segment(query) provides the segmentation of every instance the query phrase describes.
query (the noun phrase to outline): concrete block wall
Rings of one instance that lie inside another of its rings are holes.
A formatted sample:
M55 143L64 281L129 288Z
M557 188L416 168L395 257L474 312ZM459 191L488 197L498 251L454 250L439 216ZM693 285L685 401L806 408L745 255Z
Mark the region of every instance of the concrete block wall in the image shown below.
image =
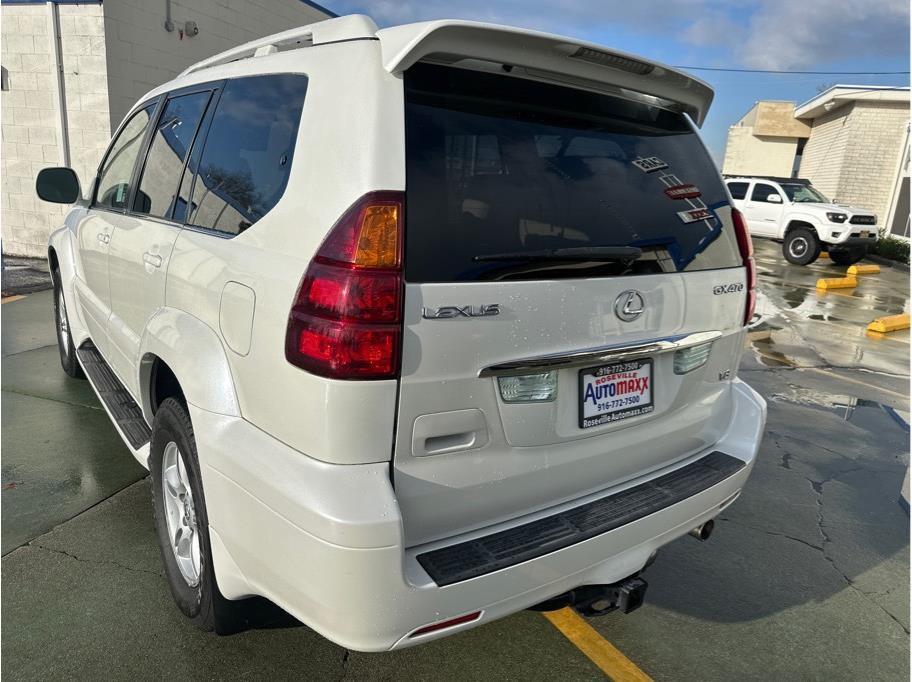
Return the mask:
M835 195L839 201L873 210L879 217L879 225L884 226L887 220L895 184L897 168L902 154L906 128L910 117L908 103L867 101L861 101L855 103L839 188Z
M2 225L3 252L8 254L45 257L48 233L61 224L66 207L39 201L34 190L35 177L42 168L63 164L63 158L58 136L59 118L55 97L54 55L48 7L44 5L3 5L0 26L2 33L2 65L8 70L10 89L0 95L2 110ZM71 165L77 172L84 187L89 182L110 137L107 109L107 91L102 13L100 4L59 5L64 96Z
M0 60L8 72L9 90L0 93L0 106L2 117L2 214L0 218L3 252L34 256L43 256L41 242L46 239L52 224L59 220L63 212L61 208L38 200L34 192L34 180L38 171L45 166L58 164L60 156L57 135L57 115L53 99L52 47L46 7L39 5L4 6L0 29L2 36Z
M147 92L175 76L191 64L256 38L328 18L323 12L298 0L171 0L174 32L167 32L163 27L165 20L165 1L151 3L146 0L119 0L104 4L104 13L110 93L110 119L112 128L116 128L132 105ZM195 21L199 29L198 35L181 37L180 30L187 21Z
M838 194L841 188L841 181L846 149L849 141L849 132L855 104L851 102L840 107L835 108L814 120L810 136L804 150L798 176L807 179L826 196L840 198Z

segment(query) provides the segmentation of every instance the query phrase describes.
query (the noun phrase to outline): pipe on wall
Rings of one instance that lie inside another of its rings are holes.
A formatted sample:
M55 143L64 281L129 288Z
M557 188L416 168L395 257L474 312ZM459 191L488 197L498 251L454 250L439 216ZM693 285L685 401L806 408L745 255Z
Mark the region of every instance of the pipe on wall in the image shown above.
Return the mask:
M49 35L52 41L53 64L55 76L54 98L56 111L58 115L57 128L57 139L59 151L59 161L61 166L69 167L71 160L67 118L65 85L63 71L62 49L60 29L59 12L57 4L49 0L47 3Z

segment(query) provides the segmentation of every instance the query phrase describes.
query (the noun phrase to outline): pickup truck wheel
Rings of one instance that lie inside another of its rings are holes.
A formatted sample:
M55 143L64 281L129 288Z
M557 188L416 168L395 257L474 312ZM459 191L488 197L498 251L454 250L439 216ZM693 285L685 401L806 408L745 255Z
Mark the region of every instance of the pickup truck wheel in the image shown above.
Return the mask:
M204 494L201 484L200 470L192 424L185 407L173 398L167 398L155 413L151 444L150 465L153 499L153 516L166 578L173 597L179 609L201 630L221 633L234 632L241 628L235 626L237 606L222 596L216 583L213 567Z
M55 269L52 274L54 298L55 324L57 333L57 339L61 365L65 373L70 377L84 379L85 377L77 358L69 323L65 299L60 277L59 269Z
M834 264L842 266L849 266L854 264L861 260L867 254L867 247L855 247L853 248L829 249L829 255L831 260Z
M788 233L783 244L783 254L787 261L793 264L800 265L807 265L815 261L819 256L821 249L820 244L816 236L811 230L804 228L796 228Z

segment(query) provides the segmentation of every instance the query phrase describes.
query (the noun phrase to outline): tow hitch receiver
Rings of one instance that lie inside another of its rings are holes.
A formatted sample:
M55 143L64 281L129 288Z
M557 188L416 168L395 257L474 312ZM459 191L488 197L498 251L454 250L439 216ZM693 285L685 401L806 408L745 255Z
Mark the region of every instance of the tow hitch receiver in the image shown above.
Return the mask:
M533 610L544 611L556 610L570 605L582 615L588 617L603 615L615 610L620 610L624 613L629 613L643 605L648 582L636 576L632 576L618 583L602 585L585 585L532 607Z

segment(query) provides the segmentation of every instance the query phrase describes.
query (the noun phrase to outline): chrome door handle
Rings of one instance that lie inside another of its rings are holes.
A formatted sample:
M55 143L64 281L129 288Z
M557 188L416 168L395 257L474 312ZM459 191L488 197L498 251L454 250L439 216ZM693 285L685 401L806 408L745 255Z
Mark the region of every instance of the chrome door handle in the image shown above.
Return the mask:
M107 244L110 242L110 236L107 232L97 233L97 239L100 243Z
M143 255L143 261L147 264L153 267L157 268L162 265L162 256L154 254L150 252L145 252Z

